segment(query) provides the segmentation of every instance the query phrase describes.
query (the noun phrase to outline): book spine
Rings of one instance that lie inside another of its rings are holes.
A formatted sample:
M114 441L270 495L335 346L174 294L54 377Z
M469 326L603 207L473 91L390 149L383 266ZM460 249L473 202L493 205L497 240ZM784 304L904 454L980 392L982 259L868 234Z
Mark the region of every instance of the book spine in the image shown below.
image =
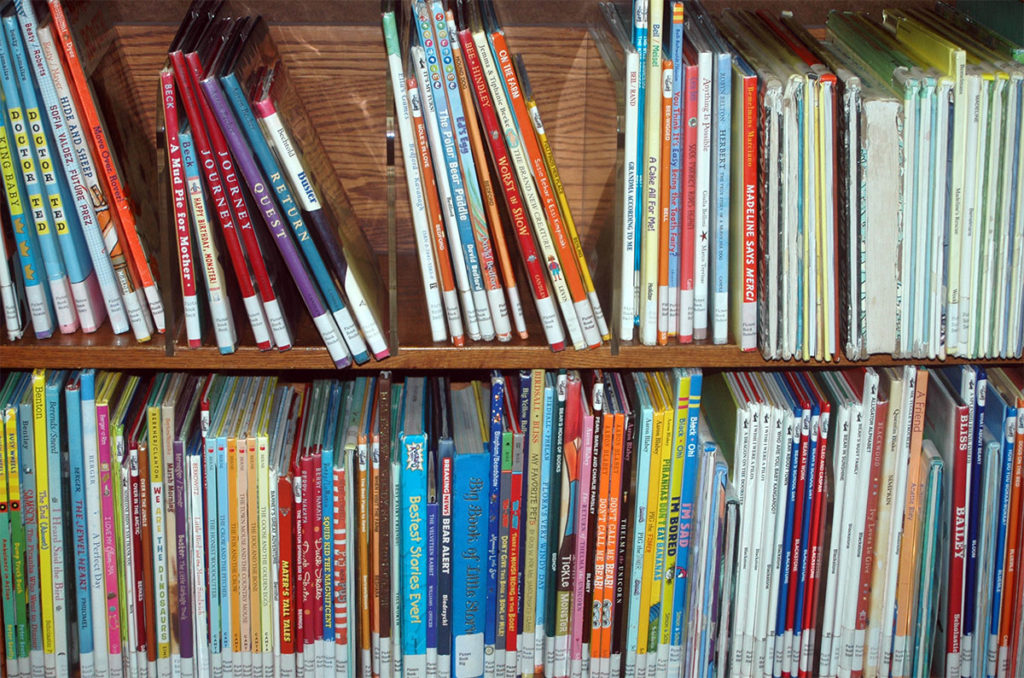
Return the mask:
M648 22L648 36L645 67L646 73L644 146L643 179L644 190L642 236L640 245L641 259L640 265L641 277L640 339L644 345L654 345L656 339L657 321L657 295L659 235L661 210L660 179L661 166L663 94L662 63L662 26L663 8L660 3L653 3L649 9Z
M41 559L27 555L39 552L37 475L38 471L35 460L33 403L30 395L21 403L18 417L19 423L19 466L23 500L22 504L23 522L26 539L26 588L28 603L28 611L29 661L31 670L37 674L43 670L42 615L40 582L41 576Z
M392 576L394 568L392 564L393 553L392 538L395 527L390 517L393 513L394 501L391 494L392 478L392 453L397 425L393 422L401 409L393 405L395 399L392 393L392 374L385 370L378 378L379 445L379 473L377 483L377 502L374 507L379 534L377 586L379 601L379 619L381 639L381 651L379 675L383 678L390 678L393 673L392 668L394 653L392 647L392 629L393 615L399 608L393 604Z
M634 260L638 251L637 217L638 189L638 151L641 72L644 68L636 51L630 49L626 54L626 89L625 93L626 111L624 150L624 159L622 233L622 256L620 262L622 272L620 284L619 335L621 340L632 341L636 315L637 279L634 275Z
M699 66L686 62L683 87L682 180L680 202L681 219L680 274L680 317L679 340L685 344L694 340L696 278L695 273L701 264L697 259L700 250L697 241L697 184L698 128L697 124L698 106Z
M12 542L12 571L15 617L16 626L14 635L15 649L14 658L20 674L27 675L29 671L30 642L27 615L28 604L26 563L27 539L23 516L21 469L20 455L24 442L21 438L17 409L12 402L6 406L3 415L6 427L5 438L7 448L6 467Z
M634 228L635 247L633 265L634 295L633 304L634 314L633 325L639 326L641 309L641 270L646 202L642 197L646 183L646 171L647 167L645 149L647 109L646 105L648 73L648 19L649 3L641 1L633 1L633 45L638 57L639 85L637 107L638 123L636 141L636 192L638 197L635 201Z
M5 253L10 252L6 242L8 237L0 230L0 248L5 254L0 265L0 304L3 310L5 327L9 341L16 341L21 338L25 330L21 315L22 311L20 301L16 299L17 292L10 267L10 257ZM4 128L3 134L3 143L6 144L6 131L4 123L0 123L0 128ZM9 159L9 150L5 152Z
M89 566L87 517L85 493L85 467L83 436L86 432L82 420L82 396L81 377L69 382L65 390L65 400L69 457L70 500L69 513L72 525L72 545L74 557L75 623L79 631L79 654L83 670L94 671L93 657L92 612L89 596ZM8 658L12 656L12 650L15 639L13 627L7 625L5 634L8 644ZM7 490L3 486L4 481L0 478L0 490ZM8 618L5 605L5 623Z
M249 260L274 342L282 352L291 347L291 338L288 325L269 276L248 208L237 180L233 179L228 187L231 201L239 218L239 226L242 242L249 255ZM270 150L236 76L232 73L221 77L220 81L252 148L259 157L270 156ZM280 172L270 171L276 191L280 192L279 184L283 184L283 180L276 176ZM271 159L271 166L276 167Z
M951 522L951 532L949 536L949 580L946 628L946 676L956 676L960 674L961 658L961 636L964 595L964 574L966 569L968 520L967 508L968 502L968 460L972 457L969 448L971 444L970 415L967 406L957 409L956 432L953 469L952 496L950 500Z
M198 301L193 260L193 255L184 167L179 137L177 106L177 97L174 86L173 75L170 71L164 69L161 73L161 97L164 109L165 130L176 233L176 243L183 300L183 309L187 339L190 348L198 348L201 343L201 331Z
M229 354L235 351L236 337L230 303L223 282L223 277L213 232L209 219L196 157L194 153L191 133L179 132L179 138L184 166L190 208L202 258L211 318L218 347L222 354Z
M538 546L536 554L537 570L536 588L537 592L536 617L534 629L535 637L533 663L526 662L528 667L532 666L535 674L544 676L544 652L547 639L546 630L548 626L549 596L553 580L551 564L552 526L552 508L557 504L552 492L552 477L554 469L555 407L555 387L550 379L546 381L542 373L537 376L538 381L544 383L543 410L541 422L542 432L541 450L539 456L541 468L540 487L541 502L538 517Z
M136 221L126 192L121 182L93 96L60 0L48 0L48 4L60 42L71 81L97 155L101 160L102 173L108 194L112 199L117 217L115 224L119 225L118 239L127 244L132 269L143 287L153 321L159 334L165 332L165 318L161 297L150 268L146 253L138 234Z
M77 209L71 206L73 201L69 192L70 179L64 159L74 160L53 82L36 31L35 16L30 4L20 3L16 7L27 53L30 75L34 75L38 94L42 99L41 104L48 115L50 135L40 125L37 146L37 152L50 205L50 212L67 274L78 319L84 332L94 332L104 319L105 309L101 304L99 287L86 246L78 217ZM57 173L57 165L64 169L63 175Z
M231 581L236 580L232 575L231 563L236 562L229 559L230 554L229 483L227 443L226 438L218 436L215 442L216 448L216 513L217 517L216 532L216 547L218 551L218 561L220 565L218 575L219 582L217 586L220 594L220 644L222 655L222 668L225 675L230 672L233 660L232 654L234 650L232 626L237 624L237 610L233 609L231 602ZM214 511L213 505L207 510Z
M525 672L532 673L537 640L536 627L538 568L537 556L540 538L540 505L543 500L541 492L543 424L544 371L532 369L530 391L528 427L525 433L527 447L524 483L524 500L523 521L525 536L523 551L521 555L524 584L522 595L522 631L521 662Z
M497 372L492 375L491 381L488 441L488 511L486 597L483 628L484 636L484 674L495 675L497 662L496 654L498 602L500 535L502 456L503 426L502 414L504 410L505 388L504 378Z
M741 205L730 206L734 209L742 209L743 219L742 242L742 302L739 313L739 332L734 328L734 335L738 335L741 350L755 350L757 345L757 311L758 303L757 236L759 207L758 192L758 152L757 148L758 126L758 80L754 77L745 77L742 81L742 148L743 191Z
M346 367L350 362L346 346L334 318L324 308L322 298L314 282L310 277L302 258L268 188L268 184L256 163L218 84L215 80L207 79L202 84L215 115L235 159L236 165L249 187L288 268L336 367Z
M669 323L670 311L670 259L678 259L678 252L672 247L670 230L672 209L671 196L672 173L671 169L672 117L672 88L674 68L672 60L665 58L662 63L661 84L662 95L661 102L661 155L663 159L663 165L659 180L659 194L661 198L659 210L657 298L657 344L666 346L670 333ZM675 334L675 325L670 332Z
M185 444L181 439L173 441L173 484L172 491L175 496L174 510L176 515L174 533L173 556L176 562L177 575L178 641L183 672L188 676L192 673L195 654L193 635L194 616L187 541L190 528L190 521L187 517L186 498L188 490L188 482L186 476L187 465Z
M150 406L147 413L149 452L149 467L152 561L152 571L154 610L153 643L156 650L156 662L159 670L169 669L171 657L171 612L169 607L168 554L166 523L166 487L162 447L171 443L162 439L160 407Z
M488 470L489 462L488 455L481 449L479 452L457 453L455 458L454 491L456 521L459 527L455 530L453 579L458 584L454 587L453 608L453 627L454 643L452 651L453 675L470 678L484 676L485 594L485 557L487 538Z
M462 162L469 207L469 216L473 229L473 236L478 253L481 272L495 334L500 342L511 339L509 312L498 275L488 224L484 214L484 207L479 178L483 168L477 169L474 158L475 150L471 140L470 128L476 131L477 125L464 59L457 36L453 15L449 10L446 23L438 19L434 24L443 56L445 79L448 83L448 95L454 124L457 145ZM435 1L434 6L435 16L440 16L441 4ZM452 79L456 84L460 95L455 95Z
M713 293L711 297L712 339L715 344L725 344L728 340L729 242L730 192L730 151L732 123L732 79L731 54L727 52L715 54L714 114L713 147L715 170L715 182L713 186L714 216L711 247L713 255L711 259L711 277L713 281Z
M261 350L269 350L272 346L268 322L250 276L246 255L238 234L240 226L235 222L248 221L248 211L243 209L240 215L233 209L235 196L240 194L237 175L222 133L208 101L201 93L199 84L204 74L195 52L185 55L178 51L169 56L185 110L191 123L191 135L195 144L196 164L209 190L211 211L215 213L223 235L223 241L227 249L257 347ZM257 258L259 250L249 255L248 260Z
M44 26L38 33L40 45L50 73L56 97L56 103L65 131L63 135L55 131L55 139L59 146L66 177L77 211L84 242L80 243L83 253L87 252L95 272L100 295L115 334L125 333L129 328L129 319L119 288L112 262L105 246L99 222L99 215L90 197L86 183L85 169L78 157L78 146L84 142L83 133L77 109L60 60L59 51L49 26Z
M694 340L707 339L708 319L711 308L709 293L710 277L710 242L712 223L712 178L711 157L713 141L713 70L712 55L706 51L697 55L698 67L696 114L697 146L696 150L694 203L696 245L694 271Z
M446 340L444 307L442 301L433 250L431 246L431 236L419 167L416 137L413 131L409 100L407 96L406 82L399 50L399 42L394 12L385 12L382 18L386 46L388 55L388 65L398 123L399 142L401 147L414 230L433 341L437 342Z
M578 261L557 205L545 165L534 135L530 133L531 121L519 79L513 66L511 53L505 42L504 34L499 31L491 35L494 51L505 86L504 91L515 118L524 148L512 148L514 162L518 151L525 151L525 158L536 182L536 187L547 222L538 214L534 214L534 225L549 268L555 264L560 265L560 273L568 289L575 311L575 318L582 331L583 339L589 348L600 346L602 340L594 312L584 287ZM500 102L504 101L492 89L492 95ZM528 206L533 203L526 188ZM566 319L567 324L572 328L571 319ZM548 234L545 223L550 230Z
M458 296L448 245L430 154L430 150L416 77L408 77L407 82L408 101L416 136L416 144L422 183L428 212L431 242L436 259L449 333L453 344L458 347L464 345L463 327Z
M192 602L194 606L196 670L197 675L210 675L210 645L207 634L209 623L207 604L208 589L205 563L207 550L205 546L204 523L203 481L204 445L190 451L188 455L187 479L189 496L189 520L188 555L190 563L188 570L191 576L190 586L193 593Z
M463 144L464 124L461 102L456 92L457 84L444 10L439 2L417 1L413 6L418 31L423 47L428 79L420 87L429 84L434 103L434 114L440 142L439 151L443 153L460 246L464 265L468 276L468 288L472 295L471 306L481 335L486 341L494 337L494 327L486 297L481 261L474 237L473 212L480 216L480 203L474 168L467 144ZM459 169L460 164L466 166L465 177ZM463 128L462 134L454 128L461 124Z
M277 496L278 569L278 613L280 617L279 632L280 663L283 669L286 665L293 666L296 638L295 565L295 507L292 480L288 475L278 479Z
M117 583L117 563L114 527L114 512L111 470L111 448L109 406L106 402L99 402L96 408L97 419L100 505L100 513L103 555L103 583L107 636L105 640L110 656L110 666L119 665L121 650L120 605Z
M684 87L686 67L683 57L684 9L682 2L671 2L670 9L669 57L673 65L671 84L671 107L668 114L668 124L670 135L669 152L667 156L669 171L668 207L669 211L668 238L669 253L668 262L668 334L678 336L682 321L680 307L682 247L682 217L681 203L683 184L683 139L684 135L683 114Z
M21 267L21 279L34 332L37 338L47 338L53 334L53 321L48 287L42 284L39 273L43 272L43 265L36 255L38 247L34 228L27 228L24 200L29 198L23 187L20 173L15 166L10 143L15 133L15 124L12 119L10 130L11 140L8 135L7 114L0 118L0 170L3 176L4 192L11 221L15 245ZM0 51L0 73L8 69L5 55Z
M406 435L402 441L402 459L401 498L403 519L401 524L402 538L402 571L404 595L402 614L402 636L403 668L408 678L424 678L426 674L426 582L425 578L427 549L425 544L426 536L426 439L422 436Z
M336 288L334 288L319 252L307 236L306 228L299 212L293 209L294 204L285 190L286 184L277 184L277 177L272 175L283 207L316 280L323 288L324 297L354 355L358 352L361 359L366 345L359 346L364 339L377 359L382 360L390 354L376 318L368 303L361 283L348 265L344 246L339 242L337 232L317 199L288 132L271 99L266 98L254 103L254 109L276 149L292 187L292 192L298 196L300 206L305 210L320 244L327 249L328 260L352 307L345 307ZM217 97L216 87L210 86L208 96ZM253 143L258 149L263 147L256 139ZM361 327L363 337L358 336Z
M32 372L32 427L37 495L37 516L39 567L39 599L41 627L41 645L45 675L56 675L53 602L54 592L52 533L48 451L47 446L46 397L46 373L38 369Z
M516 183L516 178L498 119L499 110L490 92L501 87L496 74L489 47L483 34L471 34L468 30L460 32L459 36L466 58L469 75L473 83L482 123L490 144L491 154L502 187L506 205L512 218L521 256L528 276L537 311L548 343L555 352L565 348L564 335L549 292L548 282L534 242L522 196Z
M205 576L208 599L208 648L212 670L220 670L222 612L220 600L220 568L227 566L220 561L217 536L219 528L217 506L218 485L216 455L217 437L208 431L204 436L203 467L203 489L205 496Z
M25 53L16 19L13 15L4 18L3 22L8 38L0 48L0 71L17 153L21 158L22 176L46 274L54 305L58 325L62 333L74 332L78 326L75 307L51 220L47 199L43 196L46 177L53 178L53 166L47 150L45 134L35 97L34 86L27 70Z
M440 465L438 482L439 490L438 513L439 513L437 581L437 596L438 600L437 615L437 676L451 676L452 666L452 643L454 635L453 620L457 613L453 604L453 566L455 558L453 554L454 448L450 440L441 439L438 444L438 456Z
M521 589L519 585L522 553L521 548L523 488L523 462L522 441L515 439L522 434L513 434L512 466L510 474L508 560L506 617L506 676L521 675L521 667L519 662L521 638L520 627Z
M61 415L61 399L66 373L59 372L49 374L46 385L46 440L49 468L50 533L52 566L53 629L55 665L58 676L68 675L69 665L68 610L66 560L64 548L64 520L63 471L67 466L63 436L64 425Z
M1017 590L1022 589L1020 569L1021 536L1021 502L1024 495L1024 398L1018 398L1017 405L1016 439L1014 444L1012 491L1008 528L1008 537L1005 562L1004 591L999 624L998 675L1009 675L1011 639L1011 635L1014 622L1012 613Z
M51 70L70 138L80 171L81 189L76 188L73 180L71 185L77 199L80 190L88 203L88 210L95 216L92 222L86 215L81 219L83 230L102 289L109 270L114 279L114 293L120 295L122 308L112 310L108 305L108 316L112 318L112 327L123 326L119 316L125 316L137 340L143 342L149 339L153 330L152 321L145 307L147 303L122 248L118 224L109 207L95 171L95 164L78 104L68 81L70 73L65 71L59 55L60 49L54 44L52 53L47 52L51 31L46 28L39 34L48 60L52 60Z

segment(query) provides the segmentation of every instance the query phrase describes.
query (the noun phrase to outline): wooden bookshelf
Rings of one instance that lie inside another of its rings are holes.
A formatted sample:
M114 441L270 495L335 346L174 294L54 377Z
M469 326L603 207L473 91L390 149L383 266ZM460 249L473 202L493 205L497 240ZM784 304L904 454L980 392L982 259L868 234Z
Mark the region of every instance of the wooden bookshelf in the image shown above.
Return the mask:
M391 304L381 311L394 354L383 362L372 361L359 369L570 368L647 369L681 365L714 368L809 368L855 364L844 361L832 363L765 361L758 352L742 352L734 345L674 345L663 347L622 345L615 339L596 350L552 352L545 344L522 274L517 276L531 337L504 342L469 342L462 348L431 342L416 254L401 159L394 157L393 203L389 206L386 63L377 0L253 0L239 4L266 17L283 60L348 195L357 221L374 255ZM613 319L616 126L615 87L589 29L598 19L597 0L558 1L556 10L545 0L498 1L511 48L523 55L607 319ZM161 273L161 287L167 308L181 308L168 205L163 203L158 170L161 159L156 140L157 73L164 64L167 47L189 3L185 0L156 3L140 0L67 0L69 11L133 197L141 207L140 230ZM289 352L259 352L254 346L245 320L236 323L241 345L235 354L221 355L215 346L188 349L179 323L145 345L128 335L113 336L106 325L93 335L76 334L38 341L29 336L15 343L0 340L0 369L47 367L225 370L327 370L333 367L303 309L294 315L297 338ZM821 25L830 7L842 6L875 12L887 5L930 5L930 0L840 2L836 0L706 0L712 12L724 7L758 7L774 12L791 6L804 23ZM889 356L875 356L859 365L901 364Z

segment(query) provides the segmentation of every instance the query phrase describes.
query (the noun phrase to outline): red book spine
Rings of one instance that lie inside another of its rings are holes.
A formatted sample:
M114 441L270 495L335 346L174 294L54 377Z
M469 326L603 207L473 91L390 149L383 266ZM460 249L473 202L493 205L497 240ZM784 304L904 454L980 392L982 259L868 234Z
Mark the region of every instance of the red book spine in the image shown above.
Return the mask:
M1002 607L1000 614L999 637L1000 675L1009 675L1009 664L1004 662L1003 657L1009 658L1012 640L1011 633L1014 624L1016 592L1021 580L1019 556L1021 549L1022 534L1021 529L1024 524L1021 502L1024 489L1024 397L1017 400L1018 415L1014 457L1010 511L1010 518L1007 531L1006 568Z
M519 550L522 507L522 473L512 473L510 496L511 514L509 537L509 565L507 607L506 640L506 652L516 653L518 648L519 568L520 554Z
M744 78L743 97L743 241L742 261L743 283L743 304L752 304L751 315L753 324L749 342L740 344L743 350L756 350L757 263L758 217L759 212L758 191L758 95L756 77ZM735 337L735 341L741 341L741 337Z
M324 566L323 551L323 536L322 523L323 515L322 496L323 488L321 480L322 452L318 445L316 451L309 457L311 466L310 476L312 491L309 495L312 503L310 507L312 538L311 542L313 567L312 571L313 581L314 602L312 623L315 638L318 642L323 639L324 599L324 591L323 570Z
M129 454L131 471L130 480L130 492L133 551L137 555L133 560L133 567L132 594L135 598L135 610L140 611L145 609L144 579L145 579L142 560L143 546L142 536L143 524L141 497L141 483L137 448L131 448ZM137 645L134 650L145 650L146 626L146 614L137 612L135 618L137 641Z
M314 587L314 579L318 576L314 566L313 504L314 499L312 459L308 454L301 458L303 502L300 517L302 533L299 551L302 561L301 597L302 603L302 631L303 645L311 645L315 639L314 616L316 603Z
M222 165L231 175L235 173L220 129L205 97L197 94L199 90L197 79L186 64L186 57L179 51L169 55L183 105L190 123L201 172L206 181L217 217L224 235L224 241L229 253L235 275L243 300L249 300L255 296L255 292L238 235L232 211L219 170ZM259 350L268 350L272 347L269 339L256 337ZM197 54L188 54L193 64L192 68L201 70ZM221 146L218 150L211 147L211 137L218 137ZM223 165L222 152L228 162ZM208 124L210 137L206 136Z
M967 508L968 494L967 479L969 451L971 443L970 414L968 405L963 405L956 408L956 446L952 474L952 485L949 556L948 600L946 627L946 648L947 656L955 655L959 657L963 615L962 611L967 539Z
M187 323L191 308L195 309L195 321L198 326L197 290L193 260L193 254L183 162L179 140L179 129L177 107L177 100L172 71L165 70L160 73L165 123L165 130L168 154L177 243L177 250L185 312ZM198 348L201 344L201 337L189 334L188 343L190 348Z
M294 531L295 527L294 498L291 478L286 476L278 479L278 504L279 568L278 584L279 588L280 644L282 655L292 655L295 650L294 567Z
M337 645L348 646L349 613L348 584L347 579L348 565L347 498L346 487L345 462L334 468L333 483L335 515L334 520L334 550L335 630L335 641Z
M550 298L544 270L537 252L524 204L519 193L512 167L483 72L470 32L466 30L459 32L459 39L464 51L469 74L475 89L481 119L489 141L493 160L498 173L509 214L512 220L520 251L529 279L535 301ZM564 349L564 340L550 345L556 352Z
M679 341L683 343L693 342L693 302L695 259L696 217L697 104L698 78L698 65L686 63L684 75L685 91L683 118L683 133L681 209L680 276L680 287L682 299L689 299L688 305L680 304L680 318Z
M827 403L820 401L821 407L818 423L818 439L814 491L811 513L811 541L808 545L808 579L806 583L804 613L802 626L800 666L799 678L807 678L813 676L815 640L813 636L817 627L822 560L821 553L824 534L827 499L827 485L826 461L829 457L828 436L830 409Z

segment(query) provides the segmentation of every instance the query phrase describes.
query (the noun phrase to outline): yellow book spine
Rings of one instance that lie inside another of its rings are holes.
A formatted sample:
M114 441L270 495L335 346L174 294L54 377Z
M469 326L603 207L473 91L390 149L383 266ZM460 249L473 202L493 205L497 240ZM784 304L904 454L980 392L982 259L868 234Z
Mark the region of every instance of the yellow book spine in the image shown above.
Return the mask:
M661 437L655 439L660 446L657 484L651 483L652 488L656 486L658 494L657 511L652 514L655 518L654 526L655 538L655 552L650 605L652 620L648 638L648 653L657 653L660 634L660 617L665 567L665 560L673 455L671 444L673 431L672 420L672 412L666 390L661 382L663 375L657 373L652 380L652 390L659 390L659 414L661 421Z
M167 562L168 557L165 528L165 495L162 444L162 428L161 409L158 404L147 408L151 503L154 591L155 599L154 603L157 651L158 660L170 659L170 619Z
M252 651L258 653L262 651L262 602L260 572L264 558L261 557L259 527L259 451L257 445L257 440L255 436L247 438L248 460L248 510L249 553L250 615Z
M251 611L250 566L248 482L248 460L247 439L241 435L235 439L236 473L237 493L235 501L237 508L237 517L235 537L237 544L237 566L234 571L238 580L239 634L240 650L243 654L242 662L245 662L245 653L251 653L252 648L251 643ZM229 454L231 444L229 438Z
M656 406L653 416L653 433L651 441L650 483L648 488L647 517L645 524L644 553L643 568L641 578L641 612L637 628L638 640L638 660L647 653L650 624L649 613L651 606L655 561L658 506L661 494L658 479L654 474L661 471L661 442L663 433L664 421L661 410ZM658 597L660 598L660 587Z
M641 281L640 340L645 345L654 345L657 339L659 234L660 222L660 183L662 132L662 40L661 29L663 10L661 2L651 2L649 16L649 39L646 68L648 72L645 109L645 165L643 183L644 217L641 242Z
M270 513L269 458L269 441L265 423L257 439L258 471L259 541L261 554L268 554L272 553ZM258 559L260 564L259 579L260 584L259 595L261 614L261 650L265 653L273 653L273 619L271 582L272 584L271 558L263 557Z
M55 638L53 606L53 572L51 551L49 482L45 406L45 393L46 379L45 370L35 369L32 376L33 425L37 496L37 520L39 560L40 593L43 654L51 655L55 653Z

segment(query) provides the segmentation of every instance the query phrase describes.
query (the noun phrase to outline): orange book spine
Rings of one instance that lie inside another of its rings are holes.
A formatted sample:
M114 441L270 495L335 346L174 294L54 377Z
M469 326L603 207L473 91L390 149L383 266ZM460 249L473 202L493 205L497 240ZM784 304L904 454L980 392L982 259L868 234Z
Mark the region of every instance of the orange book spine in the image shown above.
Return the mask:
M560 266L574 306L578 307L584 304L589 313L577 314L588 345L592 348L600 347L601 341L592 309L584 288L576 257L564 225L536 137L531 131L532 125L504 35L500 31L490 34L500 69L509 94L508 98L520 130L527 157L530 163L559 259ZM544 228L545 224L535 224L535 228Z
M997 669L1000 675L1010 675L1010 651L1013 640L1012 633L1019 621L1019 609L1017 605L1018 587L1022 587L1021 568L1024 563L1021 559L1021 554L1024 550L1024 518L1022 518L1024 497L1024 396L1017 399L1018 413L1014 454L1011 501L1007 531L1006 562L1004 577L1004 589L1000 614Z
M127 245L131 267L144 289L155 326L160 333L165 333L165 322L162 302L144 249L138 234L136 221L123 186L94 100L66 17L59 0L49 0L48 4L52 15L62 49L67 73L86 123L96 156L102 169L102 176L116 213L115 224L120 224L119 239Z

